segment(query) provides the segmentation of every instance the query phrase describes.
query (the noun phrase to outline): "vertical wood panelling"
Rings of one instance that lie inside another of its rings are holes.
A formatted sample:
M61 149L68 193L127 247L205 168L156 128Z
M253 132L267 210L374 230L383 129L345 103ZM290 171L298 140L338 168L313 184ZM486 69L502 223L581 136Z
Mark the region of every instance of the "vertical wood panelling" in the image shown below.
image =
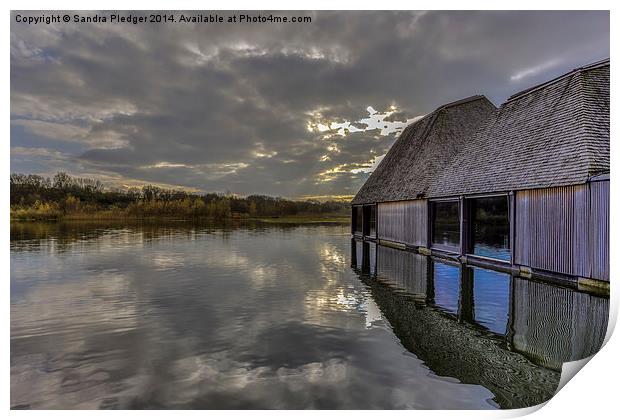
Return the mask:
M513 250L513 260L515 264L562 274L609 281L609 200L610 192L608 179L581 185L521 191L517 191L514 196L513 222L511 227ZM397 202L379 203L377 207L377 222L378 238L416 246L428 246L428 200L410 200Z
M407 201L381 203L378 204L378 238L411 245L425 246L427 242L427 200L413 200Z
M586 274L583 268L587 244L587 238L585 234L587 199L587 189L585 185L521 191L516 192L516 226L515 251L516 263L534 268L565 274L582 275Z
M531 234L530 229L531 224L530 219L531 210L530 209L530 194L526 191L515 194L515 216L513 225L514 225L515 236L514 241L514 253L515 263L527 266L530 266L530 255L529 251Z
M610 274L609 226L610 210L610 184L608 180L606 181L592 182L590 185L590 210L588 224L589 229L588 236L588 259L589 263L590 277L598 279L609 280Z
M574 187L574 208L573 219L574 234L572 240L572 270L571 274L583 277L591 277L591 273L589 269L588 246L588 218L591 211L589 203L589 185L581 187Z
M513 264L515 263L515 231L516 233L515 226L515 194L511 192L508 197L509 203L509 233L510 255L510 263Z
M601 181L582 185L522 191L516 192L515 225L515 263L538 269L582 277L609 280L609 181Z
M460 222L459 231L460 242L459 245L459 252L464 255L468 253L471 241L470 235L471 225L469 206L467 202L461 197L459 200L459 224Z

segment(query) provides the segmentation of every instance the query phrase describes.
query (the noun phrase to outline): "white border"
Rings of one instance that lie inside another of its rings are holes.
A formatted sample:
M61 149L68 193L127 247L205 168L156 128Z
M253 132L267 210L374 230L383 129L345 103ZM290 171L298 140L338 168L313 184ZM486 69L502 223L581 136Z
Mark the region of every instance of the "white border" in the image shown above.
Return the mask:
M85 414L97 418L112 416L116 417L164 418L180 416L196 418L249 416L260 419L287 418L292 415L301 418L309 418L317 415L333 418L349 417L374 419L386 415L396 418L448 418L471 419L513 417L536 411L531 418L535 419L550 418L574 419L607 418L614 412L617 404L615 383L618 377L618 362L614 354L620 354L617 336L612 338L583 370L540 410L531 409L493 412L463 411L430 411L377 413L373 411L328 411L319 413L311 411L256 411L251 413L234 411L220 412L178 411L120 412L37 411L32 412L10 411L10 415L15 418L45 417L51 419L81 419ZM617 13L613 6L620 3L608 1L556 1L552 2L524 0L518 2L472 1L412 2L403 0L387 2L320 0L290 3L283 1L266 0L259 3L248 1L205 2L193 1L120 1L116 0L87 2L69 1L8 1L5 19L10 19L10 10L56 9L61 10L103 9L130 10L315 10L325 9L346 10L405 10L410 9L469 10L490 9L513 10L555 10L582 9L585 5L590 9L611 10L611 55L615 57L618 22ZM2 329L4 339L2 373L2 402L5 410L9 411L10 374L9 370L10 338L9 274L4 279L5 290ZM620 225L613 215L619 214L617 183L611 182L611 278L618 279L619 270L615 258L620 230ZM10 116L10 76L9 72L10 24L3 31L4 46L3 89L5 99L2 103L3 115ZM3 148L6 152L2 164L7 178L10 171L10 125L8 117L4 124ZM616 77L612 74L611 105L611 139L617 131L617 91L614 81ZM615 324L618 312L618 291L612 280L611 297L610 326ZM9 181L5 178L0 195L6 213L9 208ZM5 213L1 221L3 236L7 242L10 235L9 215ZM9 245L5 242L5 271L9 268ZM615 142L612 141L612 166L616 167Z

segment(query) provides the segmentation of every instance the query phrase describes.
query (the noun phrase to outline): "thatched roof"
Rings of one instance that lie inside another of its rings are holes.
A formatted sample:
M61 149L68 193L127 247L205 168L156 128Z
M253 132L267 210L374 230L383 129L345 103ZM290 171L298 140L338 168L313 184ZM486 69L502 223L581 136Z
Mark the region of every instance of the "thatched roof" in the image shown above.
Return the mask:
M463 105L481 103L480 99L442 108L422 120L407 127L381 163L354 198L353 204L357 204L418 198L419 194L425 197L438 197L465 194L486 193L579 184L585 183L589 177L609 172L610 147L609 124L609 59L574 70L548 82L513 95L497 111L486 112ZM443 109L460 111L442 127L435 127L429 122L432 116ZM425 119L429 130L420 127ZM460 122L466 122L467 126L461 127Z
M404 130L378 166L354 198L353 204L402 200L426 196L431 183L458 154L464 145L473 135L483 122L488 120L496 109L494 105L483 96L474 96L462 100L444 105L409 126Z

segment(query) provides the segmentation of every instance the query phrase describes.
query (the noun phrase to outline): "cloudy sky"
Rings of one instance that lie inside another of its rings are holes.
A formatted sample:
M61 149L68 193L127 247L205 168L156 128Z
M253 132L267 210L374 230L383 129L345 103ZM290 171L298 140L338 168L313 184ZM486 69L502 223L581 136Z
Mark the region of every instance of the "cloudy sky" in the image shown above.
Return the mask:
M96 178L111 186L134 186L148 183L191 190L265 194L292 197L353 195L404 126L442 104L475 94L484 94L498 106L513 93L580 66L609 56L609 12L286 12L284 16L310 15L312 23L203 24L28 24L16 22L16 16L42 16L36 12L13 12L11 23L11 172L51 175L62 170L74 175Z

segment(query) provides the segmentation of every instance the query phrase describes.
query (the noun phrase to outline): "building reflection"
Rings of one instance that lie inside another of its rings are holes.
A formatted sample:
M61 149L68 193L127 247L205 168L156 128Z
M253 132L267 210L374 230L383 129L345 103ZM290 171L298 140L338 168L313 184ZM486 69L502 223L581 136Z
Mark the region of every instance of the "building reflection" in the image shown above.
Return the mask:
M552 397L557 387L563 362L586 358L600 349L605 336L609 314L609 299L566 287L516 277L506 273L465 265L353 239L351 243L352 266L371 290L373 298L392 326L395 333L407 349L423 360L437 375L455 378L465 383L480 384L495 394L495 403L504 408L518 408L542 403Z

